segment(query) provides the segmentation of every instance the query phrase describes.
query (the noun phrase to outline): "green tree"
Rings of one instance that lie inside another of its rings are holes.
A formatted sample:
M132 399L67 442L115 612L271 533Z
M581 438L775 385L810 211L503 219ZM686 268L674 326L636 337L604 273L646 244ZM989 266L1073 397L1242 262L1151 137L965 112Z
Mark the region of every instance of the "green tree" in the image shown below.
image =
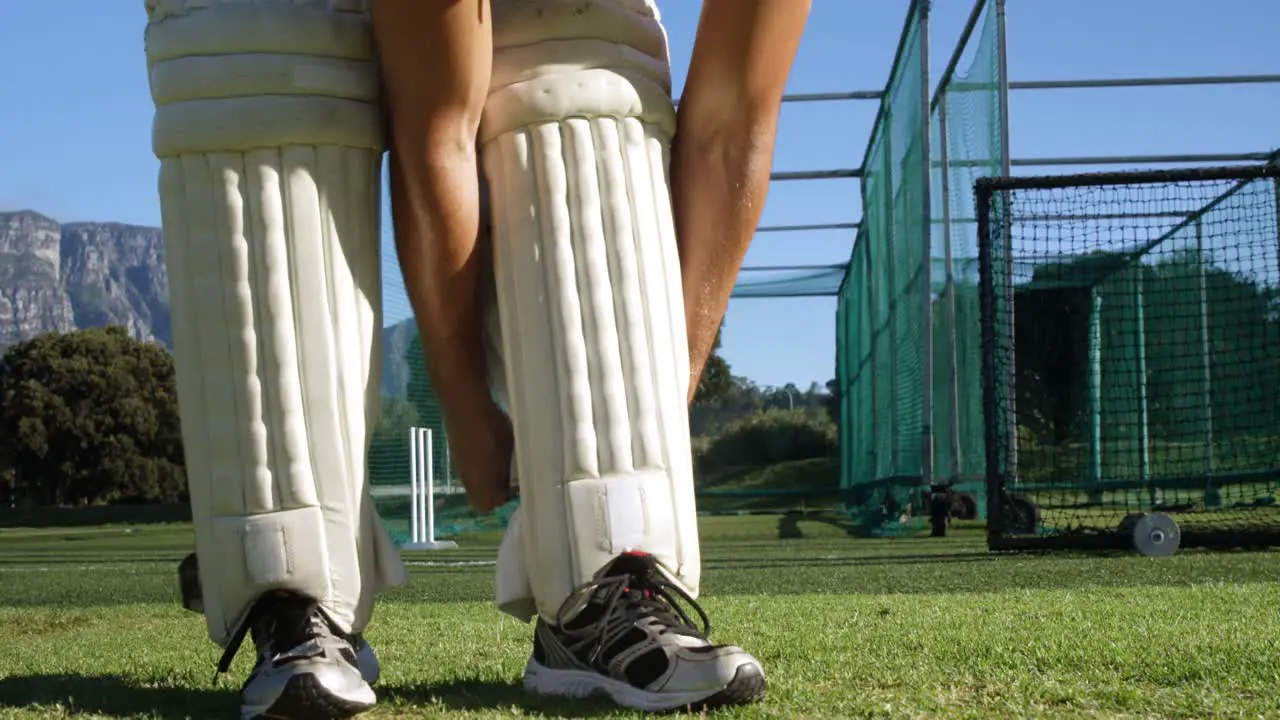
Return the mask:
M11 502L74 506L94 503L176 501L185 497L186 487L172 358L160 344L134 341L122 327L111 326L65 333L49 333L9 347L0 364L0 468L9 476Z
M704 367L697 386L694 399L695 404L713 403L725 397L731 389L733 381L730 365L719 353L721 345L721 335L724 328L724 320L717 331L712 347L712 352Z

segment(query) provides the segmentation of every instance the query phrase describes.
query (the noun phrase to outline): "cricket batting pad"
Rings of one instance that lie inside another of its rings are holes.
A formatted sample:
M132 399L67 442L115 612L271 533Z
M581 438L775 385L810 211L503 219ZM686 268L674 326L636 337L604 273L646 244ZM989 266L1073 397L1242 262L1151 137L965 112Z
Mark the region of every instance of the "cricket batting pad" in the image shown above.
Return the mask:
M498 556L498 605L506 612L527 621L535 612L550 623L569 594L619 553L636 549L652 553L691 594L697 593L700 566L686 398L690 370L679 267L667 173L670 141L675 128L666 37L653 6L641 0L493 0L494 54L492 82L480 129L482 161L491 206L494 273L508 408L514 424L521 505Z
M153 133L170 289L177 387L205 613L211 638L223 646L259 594L276 588L313 596L347 631L360 632L369 619L375 592L404 581L405 572L368 494L365 464L367 444L378 411L380 347L380 166L384 140L370 27L364 0L149 0L146 45L155 114Z

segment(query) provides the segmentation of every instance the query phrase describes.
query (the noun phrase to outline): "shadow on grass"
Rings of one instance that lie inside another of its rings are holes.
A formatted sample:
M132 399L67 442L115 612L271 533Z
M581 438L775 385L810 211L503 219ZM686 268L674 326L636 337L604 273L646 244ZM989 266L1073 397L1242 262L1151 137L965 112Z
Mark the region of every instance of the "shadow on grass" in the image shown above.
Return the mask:
M222 690L143 686L138 679L112 676L64 675L35 675L0 678L0 710L30 708L34 706L57 707L67 711L109 716L140 716L174 718L217 718L234 717L239 707L234 685L228 685Z
M488 711L520 708L522 716L541 717L604 717L633 714L602 699L578 700L558 698L542 698L525 692L520 681L470 681L464 680L445 684L402 687L391 686L381 693L389 701L425 707L441 706L458 711Z
M69 675L34 675L0 678L0 716L8 710L43 708L54 714L57 710L111 717L149 717L202 719L235 717L238 709L238 685L229 683L218 689L199 689L143 686L139 679L114 676ZM481 711L520 708L522 715L536 717L605 717L631 714L603 700L574 700L539 697L527 694L519 681L464 681L438 685L406 686L376 686L382 706L401 704L427 708L441 706L453 710Z

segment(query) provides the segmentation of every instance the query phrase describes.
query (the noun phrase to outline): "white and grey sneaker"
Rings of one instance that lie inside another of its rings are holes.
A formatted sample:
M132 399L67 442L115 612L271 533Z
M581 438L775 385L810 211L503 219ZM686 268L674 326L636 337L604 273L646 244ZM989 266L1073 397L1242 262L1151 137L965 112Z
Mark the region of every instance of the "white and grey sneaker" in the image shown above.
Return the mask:
M326 720L351 717L372 708L377 700L370 684L377 679L379 668L371 647L359 636L345 636L315 601L292 593L270 593L259 599L231 639L219 664L219 673L227 672L246 634L250 633L258 653L258 660L241 690L241 719L248 720L266 718Z
M526 666L524 688L538 694L581 698L603 695L622 707L653 712L684 708L747 704L763 700L766 690L765 674L758 660L741 648L709 642L710 622L702 608L669 578L652 555L625 552L600 571L593 581L578 589L563 605L553 626L540 618L535 628L534 651ZM695 610L704 629L698 630L675 596Z

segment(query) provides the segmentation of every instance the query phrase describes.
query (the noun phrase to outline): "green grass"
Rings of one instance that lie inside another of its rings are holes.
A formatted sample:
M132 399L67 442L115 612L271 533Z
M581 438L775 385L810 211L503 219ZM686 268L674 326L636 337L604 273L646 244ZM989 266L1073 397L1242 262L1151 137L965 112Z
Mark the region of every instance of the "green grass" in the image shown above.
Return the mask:
M804 539L777 540L777 517L704 517L704 605L714 620L713 638L742 644L760 656L771 679L770 694L763 706L711 713L723 718L955 718L1280 717L1280 589L1274 584L1280 553L1214 553L1186 551L1164 561L1130 556L992 556L974 526L943 539L856 540L824 522L801 522ZM176 563L192 546L189 526L159 525L0 530L0 718L73 717L231 717L236 707L235 690L252 661L247 650L217 687L211 683L218 650L206 639L203 620L177 606ZM523 696L518 681L529 649L530 627L496 613L490 602L496 534L464 536L457 551L406 554L412 575L408 585L387 594L368 633L384 664L380 707L368 717L639 717L595 703L540 701ZM431 565L443 561L472 561L472 565Z

